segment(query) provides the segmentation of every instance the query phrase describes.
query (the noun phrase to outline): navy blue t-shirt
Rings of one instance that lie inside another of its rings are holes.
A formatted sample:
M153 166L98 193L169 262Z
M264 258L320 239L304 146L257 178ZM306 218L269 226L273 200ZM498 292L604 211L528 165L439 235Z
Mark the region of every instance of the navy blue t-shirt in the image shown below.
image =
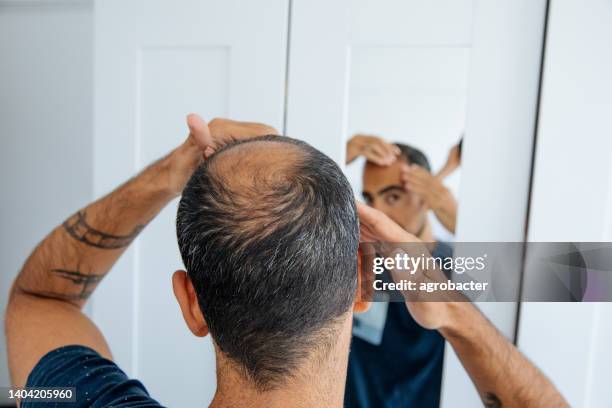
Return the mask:
M353 335L350 353L345 394L345 407L374 408L406 407L432 408L439 407L442 375L442 369L445 341L437 331L422 328L410 315L404 302L390 302L380 345L375 345ZM452 249L448 244L439 242L432 252L432 256L442 258L452 256Z
M103 357L98 353L90 348L78 345L70 345L53 350L41 358L28 377L26 387L75 387L76 402L30 402L26 401L21 404L22 408L65 407L79 408L84 407L114 407L127 408L162 407L159 403L150 397L146 389L139 381L131 379L113 362Z

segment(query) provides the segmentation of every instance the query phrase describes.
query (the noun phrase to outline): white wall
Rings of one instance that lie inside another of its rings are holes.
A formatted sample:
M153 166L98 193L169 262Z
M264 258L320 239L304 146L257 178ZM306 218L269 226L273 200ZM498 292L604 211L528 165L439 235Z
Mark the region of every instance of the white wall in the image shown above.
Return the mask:
M575 1L571 0L551 0L539 125L537 138L534 180L528 238L532 241L612 241L612 46L612 2L608 0ZM518 345L554 382L574 407L612 407L612 394L609 383L612 373L612 304L524 303L521 310Z
M87 202L92 194L92 26L91 5L87 2L52 2L0 1L0 135L2 146L0 150L0 189L2 193L2 208L0 216L0 308L4 310L10 285L27 255L41 238L73 210ZM0 386L9 385L3 334L0 338Z

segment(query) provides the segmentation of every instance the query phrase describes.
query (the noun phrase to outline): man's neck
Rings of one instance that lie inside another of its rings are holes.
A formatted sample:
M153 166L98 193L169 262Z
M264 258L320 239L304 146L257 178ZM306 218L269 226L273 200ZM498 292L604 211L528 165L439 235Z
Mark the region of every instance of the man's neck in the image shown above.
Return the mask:
M338 340L331 350L328 350L325 356L314 356L280 388L268 391L260 391L254 388L251 382L241 374L217 352L217 390L210 406L212 408L241 407L291 408L310 407L336 407L341 408L343 404L351 331L352 313L338 333Z

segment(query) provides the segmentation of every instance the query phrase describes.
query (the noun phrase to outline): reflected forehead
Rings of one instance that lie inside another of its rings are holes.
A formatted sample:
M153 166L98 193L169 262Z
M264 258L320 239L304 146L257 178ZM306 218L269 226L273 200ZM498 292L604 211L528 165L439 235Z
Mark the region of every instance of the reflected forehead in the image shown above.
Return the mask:
M401 165L406 162L402 160L396 160L394 163L388 166L379 166L369 162L365 164L363 175L363 191L370 194L374 194L386 188L393 186L401 186Z

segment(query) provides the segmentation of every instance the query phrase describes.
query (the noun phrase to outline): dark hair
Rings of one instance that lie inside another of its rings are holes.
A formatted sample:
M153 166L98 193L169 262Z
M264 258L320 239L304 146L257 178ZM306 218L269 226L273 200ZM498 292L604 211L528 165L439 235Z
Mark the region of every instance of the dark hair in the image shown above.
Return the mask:
M421 166L431 173L431 167L428 159L426 155L420 150L408 145L400 143L394 143L400 150L400 154L405 161L409 164L415 164Z
M245 141L234 142L216 153L197 169L185 188L178 208L177 221L177 235L183 261L196 290L200 306L213 338L221 351L233 361L260 390L272 389L281 385L312 352L335 344L337 337L336 323L350 310L357 286L357 256L359 229L354 197L349 183L339 167L327 156L304 142L281 136L265 136ZM285 153L277 158L268 154L263 162L245 148L245 153L233 152L240 156L231 171L219 171L219 166L226 166L223 156L228 150L262 141L278 143Z

